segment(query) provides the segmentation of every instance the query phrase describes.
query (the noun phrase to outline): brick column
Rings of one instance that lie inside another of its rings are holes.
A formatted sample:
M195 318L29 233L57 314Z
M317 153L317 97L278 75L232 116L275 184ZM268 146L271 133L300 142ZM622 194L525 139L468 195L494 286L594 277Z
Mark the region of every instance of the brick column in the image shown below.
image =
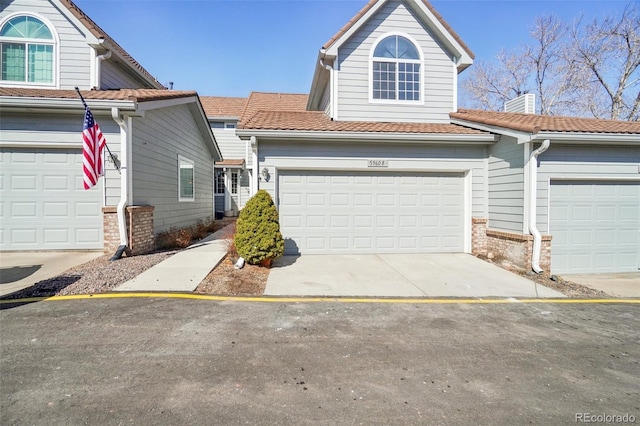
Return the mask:
M487 218L472 218L472 254L476 256L487 256L487 237L486 233L487 225Z
M116 207L109 206L109 207L102 207L103 219L103 250L105 254L114 254L116 251L120 244L120 238L118 226L117 211Z
M126 252L127 256L147 253L155 249L155 238L153 222L153 218L154 206L130 206L126 208L126 221L128 236L128 249ZM114 254L120 244L120 238L117 215L117 208L112 206L102 208L103 216L104 244L104 254Z

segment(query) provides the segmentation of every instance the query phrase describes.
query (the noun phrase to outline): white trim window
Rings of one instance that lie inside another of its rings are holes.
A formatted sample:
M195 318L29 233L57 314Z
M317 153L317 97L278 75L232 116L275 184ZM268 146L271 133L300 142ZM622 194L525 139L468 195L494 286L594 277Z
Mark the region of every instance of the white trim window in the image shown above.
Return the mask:
M231 193L235 195L236 194L238 193L238 178L239 174L238 171L232 171L231 174Z
M217 195L221 195L225 194L225 171L221 169L216 169L215 174L215 194Z
M371 87L370 96L373 101L393 101L412 102L421 101L422 62L420 50L415 43L406 36L397 34L383 36L373 47L371 57Z
M28 15L19 15L6 20L0 28L0 80L4 82L24 83L44 85L55 85L56 42L52 31L46 23L36 17Z
M178 155L178 200L181 202L191 202L195 201L195 174L194 169L195 165L194 161L188 159Z

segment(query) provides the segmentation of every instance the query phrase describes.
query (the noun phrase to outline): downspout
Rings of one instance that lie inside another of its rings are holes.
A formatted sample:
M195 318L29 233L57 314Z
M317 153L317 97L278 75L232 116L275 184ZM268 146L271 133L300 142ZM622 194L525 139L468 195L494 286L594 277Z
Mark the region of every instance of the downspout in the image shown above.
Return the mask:
M530 183L529 202L529 230L533 237L533 242L531 266L533 271L537 274L543 273L543 271L539 264L541 253L541 244L542 238L536 224L537 194L537 162L538 156L546 151L550 145L550 139L546 139L539 148L533 151L530 156L529 165L529 179Z
M112 51L108 50L105 54L100 55L96 57L96 89L99 90L101 89L101 73L102 61L109 59L112 55Z
M330 118L333 120L335 114L334 107L334 71L333 67L329 65L324 62L324 58L320 58L319 62L321 66L325 69L329 71L330 75L329 88L330 86L330 102L329 100L330 108Z
M121 258L128 245L128 238L126 222L126 209L129 199L128 154L130 135L130 131L129 127L125 121L120 115L118 107L111 108L112 117L119 126L121 130L120 132L121 138L120 144L121 166L120 170L121 174L121 196L117 208L117 214L120 239L120 244L116 252L110 260L116 260Z
M259 175L258 152L257 138L255 136L251 136L250 141L252 149L252 159L253 177L252 175L253 181L253 195L258 192L259 186L259 181L258 183Z

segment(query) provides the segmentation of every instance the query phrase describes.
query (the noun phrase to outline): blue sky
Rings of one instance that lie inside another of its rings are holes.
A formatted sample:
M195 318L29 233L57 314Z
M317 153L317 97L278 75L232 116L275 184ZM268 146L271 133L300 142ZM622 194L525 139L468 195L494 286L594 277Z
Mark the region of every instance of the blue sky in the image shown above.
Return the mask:
M175 90L197 90L200 95L231 96L246 96L252 91L308 93L319 48L364 6L368 0L75 0L74 2L163 84L173 81ZM530 28L537 16L552 13L569 22L582 15L588 20L609 15L620 15L629 1L557 0L553 1L433 0L432 4L476 54L476 60L489 61L502 49L511 49L528 40Z

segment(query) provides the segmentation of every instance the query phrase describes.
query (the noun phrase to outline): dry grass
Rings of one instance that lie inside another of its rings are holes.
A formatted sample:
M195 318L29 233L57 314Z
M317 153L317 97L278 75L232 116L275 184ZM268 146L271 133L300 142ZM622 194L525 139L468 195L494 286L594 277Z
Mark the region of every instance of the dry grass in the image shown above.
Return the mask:
M220 263L200 284L195 291L196 293L207 294L231 296L252 296L263 295L270 270L259 266L246 264L242 269L235 269L231 258L228 254Z

